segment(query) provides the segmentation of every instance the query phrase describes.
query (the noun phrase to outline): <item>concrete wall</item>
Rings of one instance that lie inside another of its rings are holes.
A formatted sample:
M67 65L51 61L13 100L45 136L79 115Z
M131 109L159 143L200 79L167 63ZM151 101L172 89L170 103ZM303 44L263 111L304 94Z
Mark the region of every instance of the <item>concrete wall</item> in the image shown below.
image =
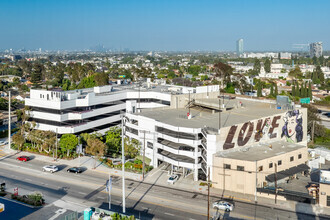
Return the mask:
M171 108L185 108L189 100L189 94L182 94L180 95L172 95L171 98ZM213 99L218 97L219 96L219 92L217 90L217 92L199 93L191 93L190 96L190 100L195 99Z
M319 192L319 205L322 206L326 207L330 207L330 206L327 206L327 196L329 196L330 198L330 184L326 184L320 183Z

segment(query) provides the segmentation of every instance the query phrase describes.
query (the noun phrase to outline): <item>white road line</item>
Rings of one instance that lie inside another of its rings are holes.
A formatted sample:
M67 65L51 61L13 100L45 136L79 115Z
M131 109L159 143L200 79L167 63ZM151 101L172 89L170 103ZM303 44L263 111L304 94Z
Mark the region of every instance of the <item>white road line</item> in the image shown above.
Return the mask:
M104 200L106 198L102 197L98 197L96 198Z
M164 214L172 216L174 216L174 214L170 213L164 212Z
M86 195L87 193L82 192L78 192L79 194Z
M140 207L143 209L148 209L150 208L144 207Z

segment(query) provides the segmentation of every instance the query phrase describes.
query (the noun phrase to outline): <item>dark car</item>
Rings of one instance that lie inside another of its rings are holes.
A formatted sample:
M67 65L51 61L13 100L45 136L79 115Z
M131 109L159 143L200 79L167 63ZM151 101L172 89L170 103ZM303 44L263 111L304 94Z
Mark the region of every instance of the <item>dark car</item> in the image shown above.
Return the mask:
M31 159L27 156L20 156L16 158L16 160L23 161L25 162L30 160Z
M69 168L67 171L67 172L76 173L81 173L82 171L82 169L78 167L71 167L73 168Z

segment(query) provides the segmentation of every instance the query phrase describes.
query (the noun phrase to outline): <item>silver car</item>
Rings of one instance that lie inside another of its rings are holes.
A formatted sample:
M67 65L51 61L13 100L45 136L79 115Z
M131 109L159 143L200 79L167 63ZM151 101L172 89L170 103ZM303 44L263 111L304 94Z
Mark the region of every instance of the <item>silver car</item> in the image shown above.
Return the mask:
M234 205L228 202L224 201L220 201L213 203L213 208L215 208L227 211L227 212L232 211L233 211L234 207Z
M58 171L58 167L54 165L47 165L45 166L44 166L42 170L45 172L47 172L45 171L53 173L57 171Z

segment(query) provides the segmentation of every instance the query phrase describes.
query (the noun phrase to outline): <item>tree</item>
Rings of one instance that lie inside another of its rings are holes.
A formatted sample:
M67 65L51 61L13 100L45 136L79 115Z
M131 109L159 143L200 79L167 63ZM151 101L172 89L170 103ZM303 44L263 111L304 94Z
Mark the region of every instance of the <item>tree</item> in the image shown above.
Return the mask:
M121 129L118 127L111 127L109 131L107 132L106 133L106 143L108 147L107 152L108 154L119 153L121 148Z
M37 84L41 83L42 77L43 77L42 75L44 68L45 67L41 64L37 63L33 66L33 72L31 74L31 82L35 84Z
M299 89L299 84L300 83L296 82L296 96L300 97L301 96L300 87Z
M274 91L273 84L271 84L271 85L270 92L270 96L273 97L274 96L274 92L273 89Z
M289 76L299 79L302 79L303 77L303 75L300 68L298 67L300 66L297 66L289 72Z
M277 97L278 93L278 88L276 82L275 85L275 95L274 93L275 97Z
M215 64L214 67L216 73L216 77L218 77L222 79L223 81L223 85L227 85L226 84L231 82L230 76L231 76L233 72L233 68L225 63L219 62Z
M262 89L261 80L259 80L257 84L257 97L262 97Z
M135 139L133 139L129 140L129 138L125 138L124 141L124 151L125 157L129 159L130 158L134 158L139 154L140 150L140 143Z
M73 134L63 134L59 142L60 147L62 152L67 152L67 156L68 158L70 153L78 144L78 138Z
M102 141L95 137L91 137L87 139L87 142L86 153L96 156L99 161L100 157L104 156L106 148L106 146ZM96 165L96 162L94 159L94 169Z
M266 58L264 65L264 68L267 73L269 73L271 70L271 62L269 58Z
M21 134L17 133L13 135L12 138L13 142L18 146L18 150L20 150L24 144L25 143L25 139Z
M253 70L258 73L260 73L261 66L260 61L259 59L255 58L254 62L254 66Z
M318 123L321 121L321 120L318 114L318 109L315 107L309 104L302 104L302 108L303 107L307 108L307 129L310 134L311 134L312 130L313 122L315 123L314 128L314 136L319 137L321 137L325 135L326 134L326 130L324 126Z
M309 81L309 85L308 92L308 94L309 92L308 97L309 95L311 102L313 97L312 94L312 90L311 81Z
M105 73L96 73L94 76L95 81L96 85L97 86L101 86L108 85L109 83L109 78L107 74Z
M295 89L295 85L293 83L292 86L292 92L291 93L294 98L296 95Z

